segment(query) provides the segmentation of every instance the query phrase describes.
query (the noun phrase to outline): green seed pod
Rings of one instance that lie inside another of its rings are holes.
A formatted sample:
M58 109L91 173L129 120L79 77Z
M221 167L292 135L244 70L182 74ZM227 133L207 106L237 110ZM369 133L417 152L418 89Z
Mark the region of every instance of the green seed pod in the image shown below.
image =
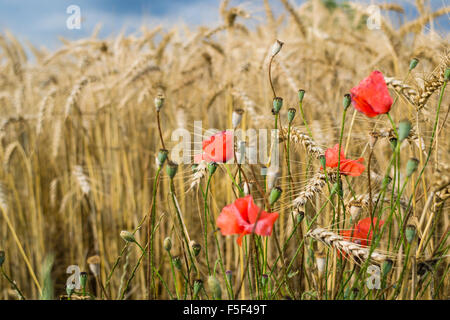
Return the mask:
M271 206L280 198L282 191L282 189L278 187L273 187L270 193L269 199L269 203Z
M194 294L194 298L196 298L203 287L203 281L199 279L198 279L194 281L194 286L193 284L194 289L193 294Z
M210 175L213 175L216 170L218 165L216 164L218 163L212 162L211 162L207 164L208 171Z
M445 72L444 73L444 80L448 82L449 80L450 82L450 68L447 68Z
M208 281L208 286L210 290L213 295L213 298L217 300L221 300L222 296L222 292L220 284L218 280L213 276L209 276Z
M268 282L268 276L267 274L263 274L261 280L261 282L264 288L267 286Z
M275 97L273 100L273 108L272 110L273 114L278 114L282 107L283 103L283 99L280 97Z
M391 145L391 149L394 151L396 149L398 141L397 138L393 137L389 139L390 145Z
M393 264L393 261L389 259L388 259L384 261L382 265L382 275L385 276L389 273L392 268Z
M408 160L406 167L406 171L407 177L409 177L417 170L419 162L419 160L415 158L412 158Z
M0 252L0 266L1 268L5 260L5 253L2 249Z
M294 108L289 108L288 111L288 122L291 123L292 123L293 119L294 120L296 113L296 109Z
M417 64L418 66L419 60L417 58L413 58L410 63L409 70L410 71L411 71L416 68Z
M411 129L411 124L408 120L404 120L399 123L399 128L398 133L400 142L401 142L408 137Z
M411 225L408 225L406 228L405 232L405 236L408 243L411 243L414 239L416 233L416 229L415 226Z
M201 250L201 245L192 240L190 244L192 251L194 255L194 256L198 256Z
M232 271L230 270L228 270L225 272L228 283L232 284L231 283L232 279Z
M160 167L162 167L168 156L168 150L164 149L160 149L158 153L157 159L159 168Z
M124 230L120 232L120 236L127 242L136 242L136 240L134 236L131 232Z
M304 218L305 214L304 211L296 211L295 217L297 222L297 223L301 223Z
M171 179L173 179L177 172L178 166L179 165L174 162L170 161L167 164L166 168L166 172L170 178Z
M89 275L85 272L81 272L80 275L80 283L82 288L85 289L86 287L88 276Z
M299 102L301 103L303 100L305 94L305 90L301 89L298 91Z
M172 258L173 263L175 267L179 270L181 270L182 266L180 257L178 256L176 256Z
M345 94L343 100L343 104L344 110L347 110L351 103L351 95L349 94Z
M382 184L382 188L384 188L391 183L392 179L390 176L385 176L383 179Z

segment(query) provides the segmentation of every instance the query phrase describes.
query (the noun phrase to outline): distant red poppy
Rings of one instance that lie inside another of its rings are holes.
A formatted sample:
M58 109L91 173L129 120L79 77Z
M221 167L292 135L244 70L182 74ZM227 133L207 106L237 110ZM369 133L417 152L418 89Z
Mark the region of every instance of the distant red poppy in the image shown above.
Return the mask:
M372 221L370 217L368 217L359 221L351 230L342 230L341 234L345 240L361 244L363 246L367 246L372 239L373 233L372 225L371 221ZM373 228L377 230L383 226L384 222L383 220L377 220L377 218L373 218ZM370 230L370 235L369 233Z
M390 95L382 73L379 71L373 71L369 76L361 81L358 86L352 88L350 92L353 103L356 109L369 117L373 117L382 114L388 113L393 103L393 101Z
M252 233L259 213L259 218L254 232L259 235L264 236L271 236L273 225L280 215L276 212L268 213L262 210L255 204L251 195L247 195L246 197L240 198L233 203L224 207L217 219L217 225L223 235L229 235L238 234L240 235L237 240L238 245L241 246L243 236Z
M340 161L340 173L344 175L357 176L361 175L365 168L362 162L364 161L363 157L356 160L346 159L344 153L343 149L341 146ZM333 148L327 149L325 153L326 162L326 166L332 168L337 168L339 159L339 144L336 144Z
M229 160L233 158L234 154L233 145L234 147L233 132L231 131L223 131L213 135L209 139L202 141L202 148L203 152L194 156L194 162L198 164L201 160L205 160L208 162L225 163Z

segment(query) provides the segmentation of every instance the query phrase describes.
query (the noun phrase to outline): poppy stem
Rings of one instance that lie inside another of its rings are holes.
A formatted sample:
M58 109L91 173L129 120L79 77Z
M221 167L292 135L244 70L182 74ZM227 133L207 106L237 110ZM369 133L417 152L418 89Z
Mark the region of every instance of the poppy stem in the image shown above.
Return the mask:
M303 101L301 100L299 100L299 108L302 119L304 124L306 128L308 133L313 140L313 138L312 131L311 131L307 122L305 116L303 108Z
M273 92L273 96L274 98L277 97L275 91L272 80L271 73L271 68L273 60L275 56L273 55L272 55L269 62L268 73L269 80L272 91Z
M148 300L152 299L152 288L155 286L153 274L154 249L153 251L154 246L153 242L154 236L154 228L156 212L156 200L157 190L160 174L162 167L158 166L156 173L155 178L153 185L152 203L151 204L150 216L148 218L147 243L147 247L146 245L148 255L147 284L148 288L147 289L147 298Z

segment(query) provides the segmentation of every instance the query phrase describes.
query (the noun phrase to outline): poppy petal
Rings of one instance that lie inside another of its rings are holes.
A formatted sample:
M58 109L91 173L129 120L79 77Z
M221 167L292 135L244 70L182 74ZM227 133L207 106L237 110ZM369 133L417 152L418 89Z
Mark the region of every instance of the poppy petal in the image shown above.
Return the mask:
M358 86L351 89L351 95L356 109L361 112L365 113L368 117L373 117L379 114L384 114L390 111L393 101L386 84L383 75L380 71L373 71L369 76L361 81Z

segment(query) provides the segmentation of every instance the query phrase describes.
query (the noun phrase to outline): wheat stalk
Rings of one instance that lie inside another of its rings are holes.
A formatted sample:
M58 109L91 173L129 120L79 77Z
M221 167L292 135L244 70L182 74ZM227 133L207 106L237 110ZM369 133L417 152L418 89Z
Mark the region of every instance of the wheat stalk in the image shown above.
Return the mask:
M355 262L361 263L367 260L377 263L381 263L388 259L386 255L374 249L370 255L370 249L366 247L360 245L346 240L342 236L335 233L319 227L313 230L309 231L306 235L319 241L330 247L335 249L339 252L348 254Z
M300 144L302 144L309 153L312 156L318 159L320 156L324 155L325 150L324 152L323 148L318 145L311 137L306 134L301 132L300 129L296 128L297 127L292 127L291 129L290 136L290 140L295 143ZM281 131L281 137L287 137L288 133L288 129L287 128L283 128L279 131Z

